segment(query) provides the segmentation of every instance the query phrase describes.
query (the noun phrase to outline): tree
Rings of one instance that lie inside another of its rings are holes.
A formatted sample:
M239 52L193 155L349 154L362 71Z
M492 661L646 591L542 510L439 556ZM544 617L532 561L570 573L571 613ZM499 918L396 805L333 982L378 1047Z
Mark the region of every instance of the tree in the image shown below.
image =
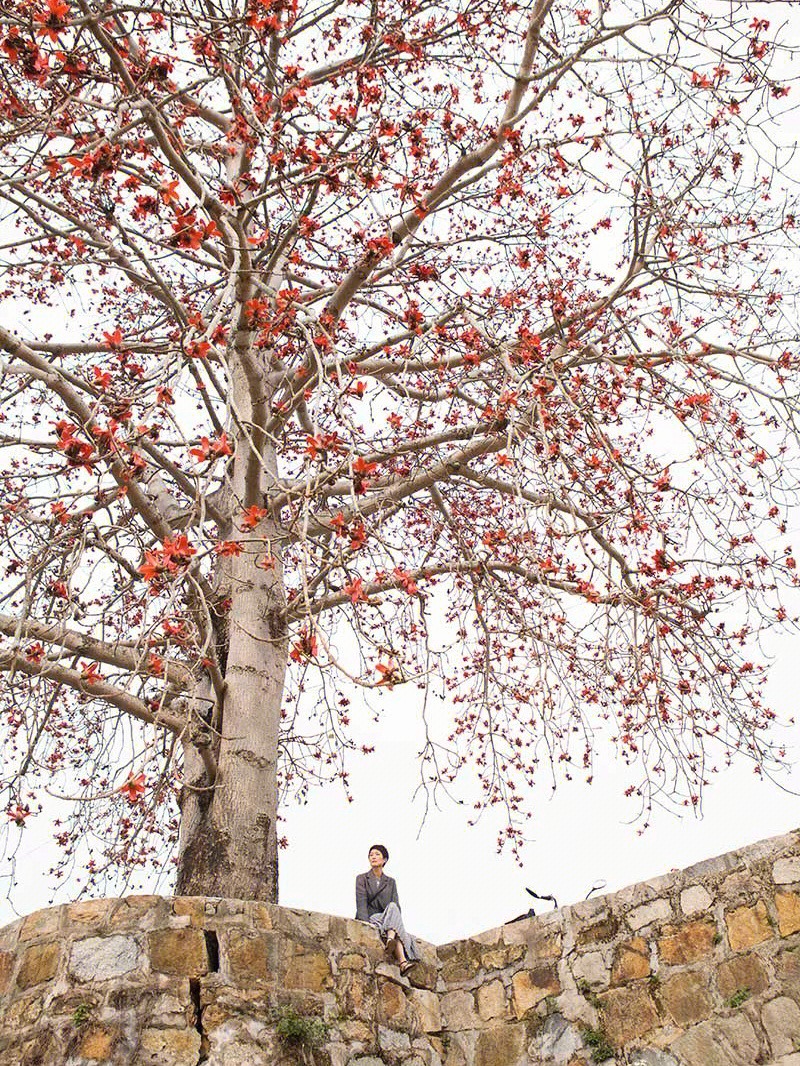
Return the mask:
M590 775L597 731L605 731L632 768L627 786L646 810L662 794L693 805L713 769L740 753L761 769L778 757L761 693L765 667L748 660L761 627L787 617L783 594L797 583L784 522L795 491L796 336L789 279L795 219L780 178L782 116L792 59L774 27L785 6L730 3L535 0L351 1L251 0L157 5L90 0L8 0L2 14L3 376L5 570L0 645L7 741L2 781L11 832L27 821L48 781L72 781L73 821L58 830L67 865L93 831L102 841L88 868L147 863L160 837L178 837L178 892L276 899L279 793L347 773L343 756L361 743L349 721L352 693L404 685L447 695L452 716L422 753L425 781L448 784L468 765L477 770L483 805L506 804L512 845L520 833L526 785L549 766Z

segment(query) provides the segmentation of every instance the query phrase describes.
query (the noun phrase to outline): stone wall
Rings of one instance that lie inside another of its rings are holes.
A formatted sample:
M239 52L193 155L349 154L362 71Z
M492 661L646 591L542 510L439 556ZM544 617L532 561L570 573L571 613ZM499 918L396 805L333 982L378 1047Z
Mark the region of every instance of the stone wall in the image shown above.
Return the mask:
M794 832L627 889L441 947L421 943L422 961L407 979L385 960L376 932L352 920L241 901L140 896L73 904L34 913L0 931L0 1065L14 1066L289 1066L578 1066L601 1061L613 1066L800 1066L800 832ZM324 1043L314 1051L280 1036L276 1023L282 1009L297 1019L324 1019L328 1027Z

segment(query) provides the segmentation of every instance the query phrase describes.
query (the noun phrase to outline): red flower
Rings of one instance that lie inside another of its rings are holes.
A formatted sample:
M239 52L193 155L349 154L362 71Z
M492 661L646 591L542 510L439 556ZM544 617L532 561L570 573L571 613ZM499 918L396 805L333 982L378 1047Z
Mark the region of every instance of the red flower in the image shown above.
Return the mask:
M363 582L361 578L356 578L353 582L344 586L343 590L350 598L353 604L362 601L367 602L367 597L363 590Z
M214 545L214 550L217 555L225 557L233 556L238 557L243 552L243 547L241 543L236 541L221 541Z
M116 790L125 796L131 806L137 804L143 795L145 790L145 777L143 773L136 775L131 772L125 783Z
M6 810L7 817L19 827L24 828L26 818L30 817L31 813L27 806L22 807L18 803L14 808L10 808Z
M242 512L242 524L244 528L253 529L266 517L268 513L266 509L253 505Z

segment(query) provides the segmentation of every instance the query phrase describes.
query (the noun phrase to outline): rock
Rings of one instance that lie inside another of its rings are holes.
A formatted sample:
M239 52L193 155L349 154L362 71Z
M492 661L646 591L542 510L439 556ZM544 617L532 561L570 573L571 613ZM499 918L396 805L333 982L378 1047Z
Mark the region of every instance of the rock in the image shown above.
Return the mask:
M794 1000L784 996L780 996L764 1005L761 1012L761 1020L768 1037L773 1057L789 1054L797 1050L800 1039L800 1008Z
M114 901L107 899L95 899L68 904L66 908L67 922L71 925L88 925L100 927L104 924L110 913Z
M331 970L330 962L326 953L319 951L312 951L292 958L288 964L284 980L285 987L291 989L304 989L314 991L321 991L330 984Z
M713 1038L711 1023L706 1022L689 1030L673 1041L670 1047L670 1051L674 1051L680 1056L682 1061L693 1066L745 1066L740 1060L721 1046L719 1042Z
M15 961L15 957L14 953L4 951L0 953L0 997L4 994L9 984L11 975Z
M236 934L231 937L227 946L227 955L231 978L234 983L256 981L277 980L278 972L278 945L277 934L267 933Z
M760 899L756 905L751 907L745 906L739 907L727 912L725 918L728 931L728 940L732 951L743 951L770 938L773 934L768 922L766 906Z
M630 1066L680 1066L677 1059L667 1052L657 1049L642 1049L631 1052Z
M577 956L572 965L572 973L577 982L584 982L595 989L609 987L609 967L602 952L589 952L585 954Z
M528 1055L531 1062L546 1062L550 1066L568 1066L574 1056L583 1046L581 1032L578 1026L559 1015L551 1015L545 1021L536 1038L529 1044Z
M397 1025L402 1025L406 1019L407 1000L402 987L391 981L381 980L379 984L379 1003L380 1017L382 1021Z
M205 975L208 971L208 962L205 939L202 932L194 928L158 930L149 934L148 943L151 966L153 970L171 975L189 977L197 977Z
M676 1025L685 1028L705 1019L711 1014L713 1006L704 974L693 971L683 971L675 974L665 981L660 988L660 998Z
M477 991L477 1000L478 1012L482 1020L486 1021L505 1016L506 1011L506 998L505 989L501 981L494 980L479 987Z
M54 977L58 969L61 954L60 945L56 942L31 945L24 951L16 979L17 986L22 989L34 986L50 980Z
M407 1033L383 1027L378 1027L378 1043L381 1050L387 1053L400 1056L406 1054L410 1051L410 1038Z
M118 1030L110 1029L100 1026L91 1026L81 1031L78 1052L84 1058L94 1061L107 1062L119 1038Z
M525 970L517 972L512 978L512 1001L515 1018L521 1018L531 1009L548 996L555 996L561 993L561 985L554 965L542 965L533 970Z
M786 936L800 930L800 896L796 893L777 893L775 897L775 904L778 917L778 925L781 936Z
M139 1039L139 1049L132 1066L193 1066L197 1062L200 1050L200 1034L194 1029L168 1029L146 1028L141 1033Z
M408 995L408 1002L417 1028L424 1033L438 1032L442 1030L442 1016L438 996L428 990L418 989L411 989Z
M72 946L69 963L69 971L78 981L109 980L134 972L142 966L142 956L138 943L133 937L120 935L112 935L105 937L94 937L76 941Z
M650 958L648 942L643 937L635 937L618 945L611 974L611 983L616 986L630 981L643 978L648 976L650 972Z
M672 919L672 909L668 899L658 899L633 909L625 916L631 930L636 931L657 922L664 922Z
M478 1034L475 1050L474 1066L514 1066L522 1057L524 1053L525 1037L525 1029L523 1024L507 1024L484 1029Z
M363 971L366 967L366 959L362 954L354 953L348 953L343 955L338 959L337 963L339 970L354 970Z
M660 1024L656 1008L646 990L639 983L630 986L614 989L600 995L602 1016L605 1028L612 1043L622 1045L642 1036Z
M714 1024L716 1033L731 1049L741 1063L754 1063L758 1061L760 1048L759 1039L750 1020L743 1012L740 1011L728 1017L716 1019Z
M616 935L619 925L618 921L613 915L607 915L604 919L587 927L579 928L576 939L577 946L603 942L611 939Z
M18 939L22 943L41 936L51 936L58 933L60 926L62 907L57 907L38 911L28 915L23 919Z
M706 888L701 885L694 885L686 888L681 892L680 899L681 911L688 916L708 910L712 903L712 899Z
M670 928L664 930L665 935L658 940L658 951L661 962L670 965L680 965L694 962L712 952L717 928L712 922L698 921L684 924L676 929Z
M768 978L759 955L749 954L734 957L721 963L717 971L717 986L721 995L727 1000L741 989L747 989L754 995L764 991L768 985Z
M477 1028L480 1023L476 1012L473 994L469 992L457 990L443 995L441 999L441 1009L445 1028L454 1031Z
M773 880L776 884L788 884L800 882L800 856L792 856L779 859L773 864L772 872Z

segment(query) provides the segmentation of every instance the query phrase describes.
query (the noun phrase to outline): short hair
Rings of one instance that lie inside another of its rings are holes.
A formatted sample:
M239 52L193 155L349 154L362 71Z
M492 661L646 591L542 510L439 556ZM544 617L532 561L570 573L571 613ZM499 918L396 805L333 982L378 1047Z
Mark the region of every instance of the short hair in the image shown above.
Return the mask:
M383 855L384 863L388 862L389 858L389 853L387 849L384 845L380 844L374 844L369 847L368 854L375 850L379 851Z

